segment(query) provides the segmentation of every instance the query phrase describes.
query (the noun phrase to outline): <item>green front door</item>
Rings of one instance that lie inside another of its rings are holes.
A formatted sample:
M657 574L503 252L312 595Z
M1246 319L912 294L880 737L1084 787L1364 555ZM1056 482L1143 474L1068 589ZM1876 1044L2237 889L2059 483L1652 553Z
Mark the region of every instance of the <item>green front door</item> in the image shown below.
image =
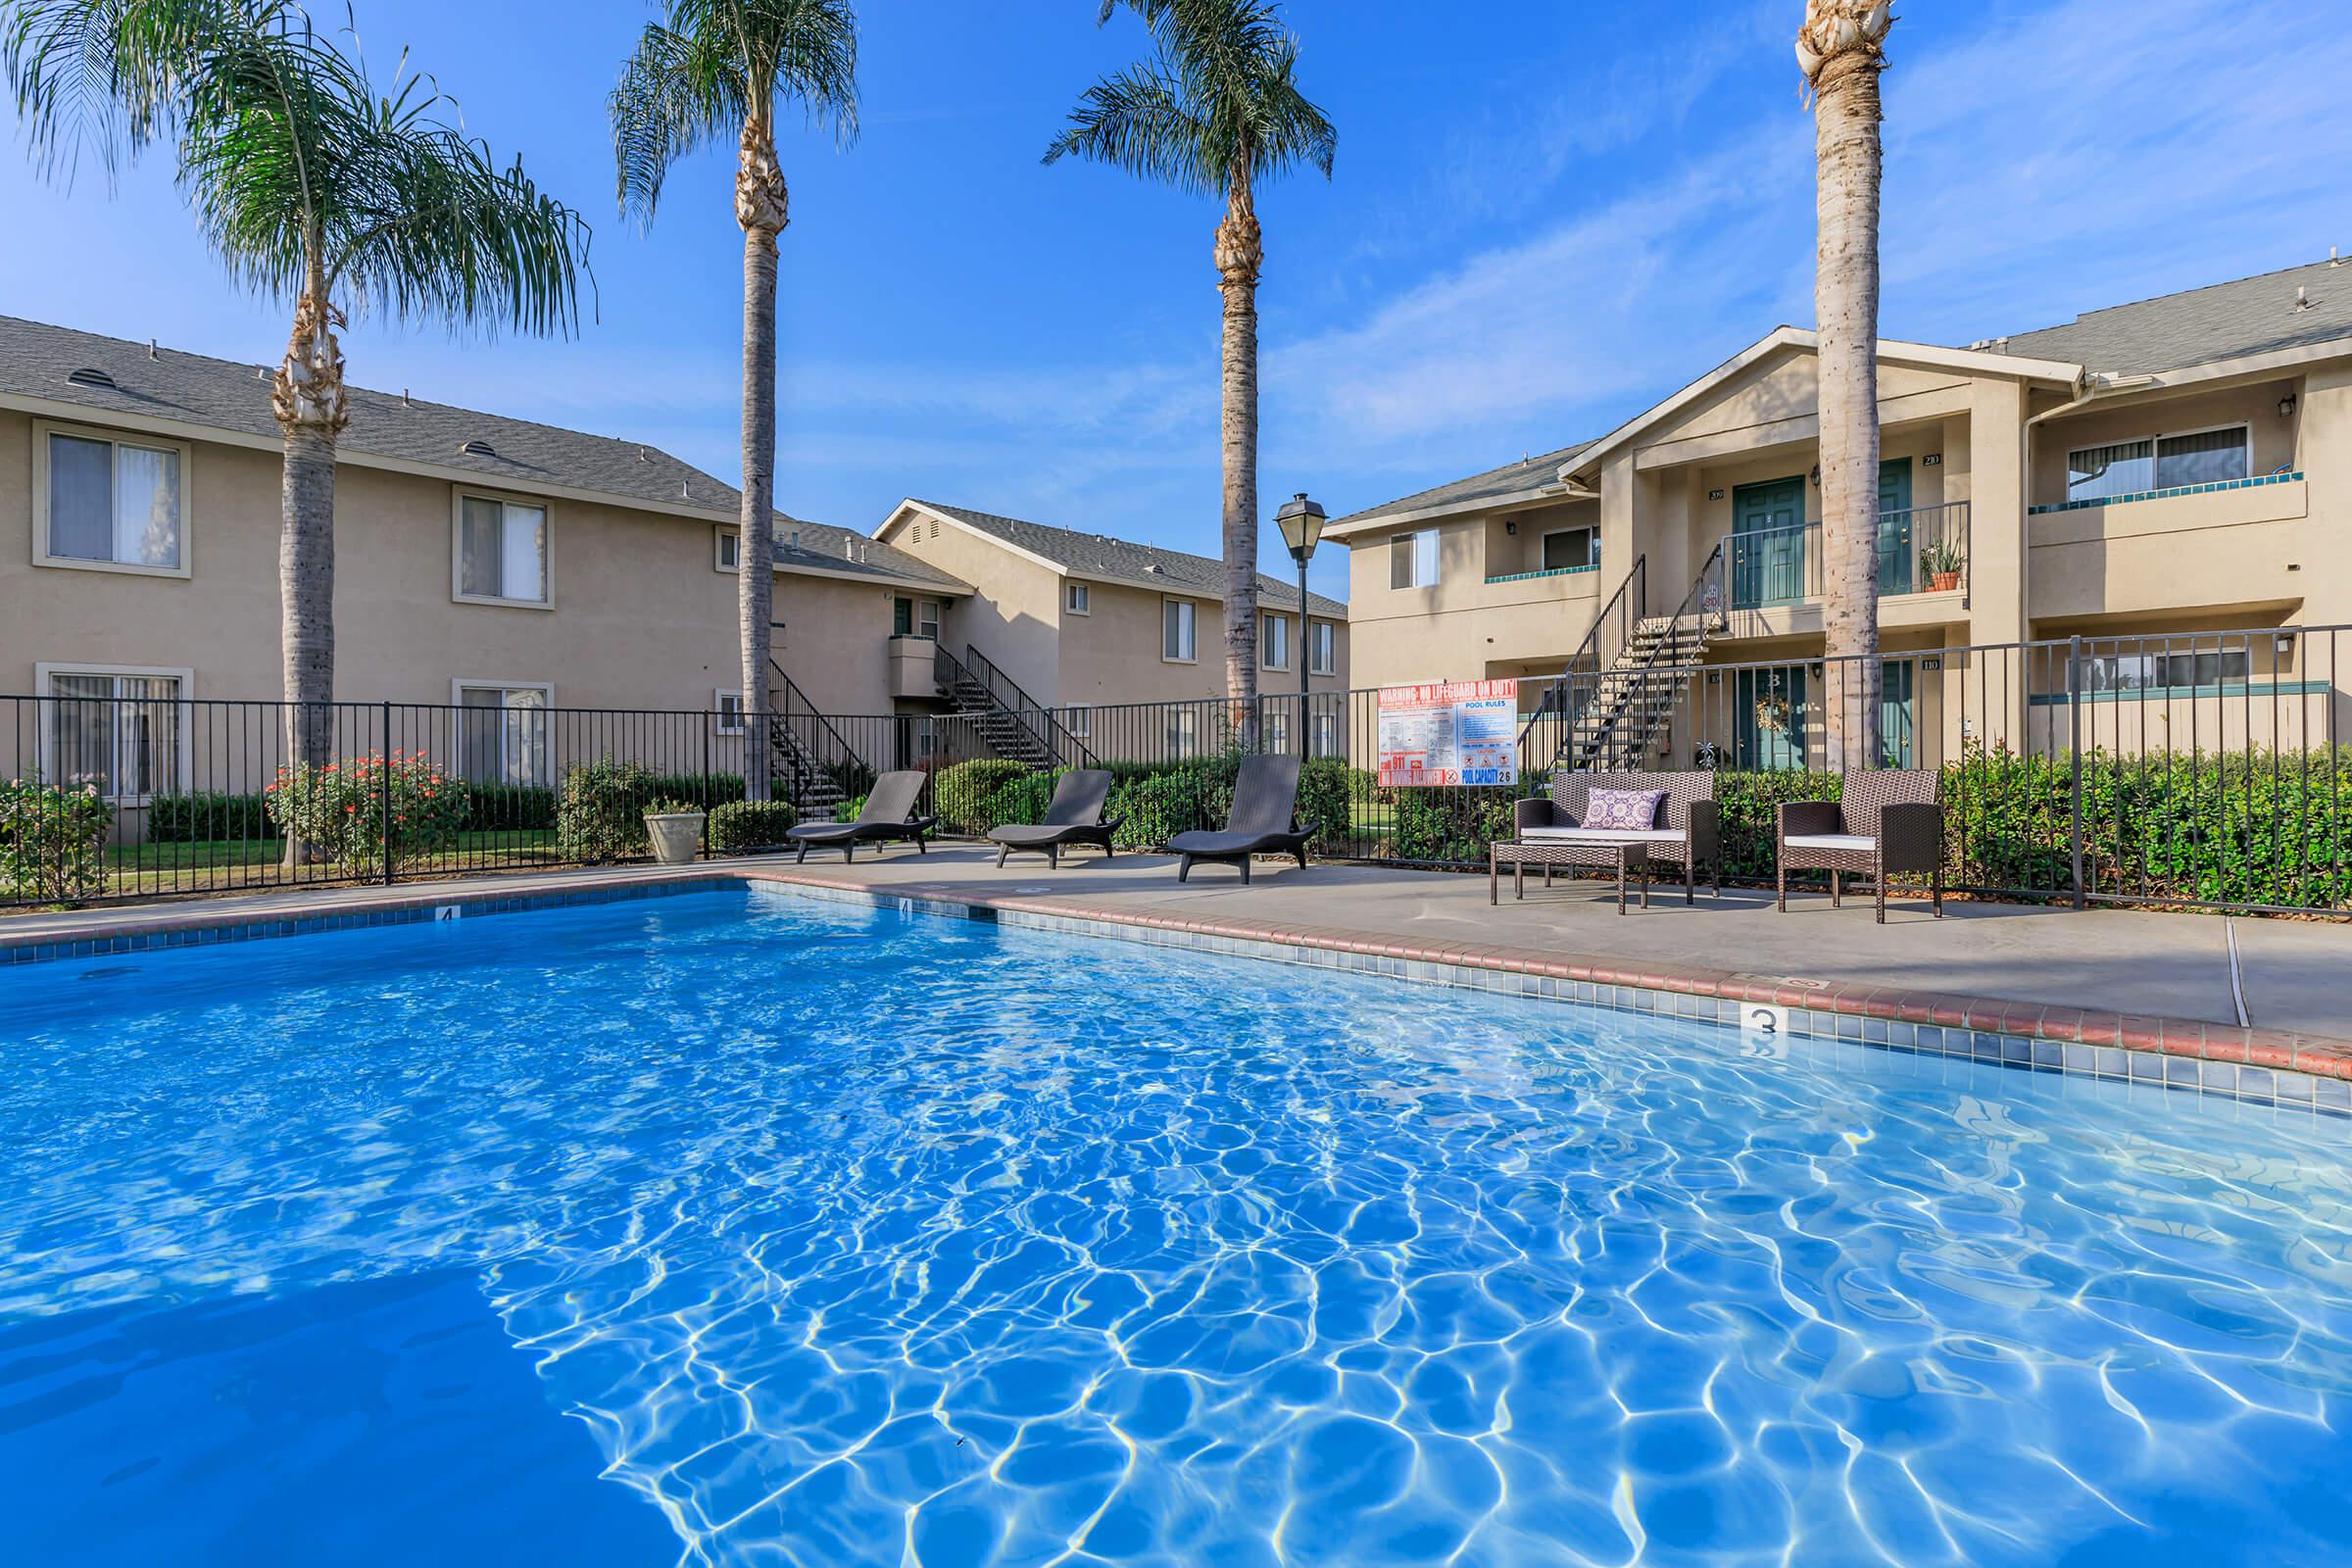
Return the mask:
M1912 567L1914 545L1911 512L1911 459L1886 459L1881 464L1878 537L1879 590L1883 594L1910 593L1917 583Z
M1800 769L1807 766L1807 731L1810 714L1807 668L1801 664L1772 668L1744 669L1736 672L1734 687L1737 766L1753 769Z
M1805 580L1804 478L1799 477L1736 487L1733 497L1734 530L1729 575L1735 609L1790 602L1803 597Z

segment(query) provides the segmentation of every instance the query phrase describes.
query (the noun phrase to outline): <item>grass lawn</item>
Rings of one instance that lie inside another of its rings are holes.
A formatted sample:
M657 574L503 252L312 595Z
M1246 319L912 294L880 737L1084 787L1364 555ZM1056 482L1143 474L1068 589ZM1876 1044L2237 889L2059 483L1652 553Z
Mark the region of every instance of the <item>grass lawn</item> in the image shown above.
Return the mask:
M112 846L106 853L109 893L192 889L279 880L272 874L283 857L283 840L272 838L153 843ZM537 863L554 859L558 854L554 829L518 829L463 833L449 849L425 860L402 863L400 873L411 876L440 871L460 871ZM326 880L333 868L318 867L284 880Z

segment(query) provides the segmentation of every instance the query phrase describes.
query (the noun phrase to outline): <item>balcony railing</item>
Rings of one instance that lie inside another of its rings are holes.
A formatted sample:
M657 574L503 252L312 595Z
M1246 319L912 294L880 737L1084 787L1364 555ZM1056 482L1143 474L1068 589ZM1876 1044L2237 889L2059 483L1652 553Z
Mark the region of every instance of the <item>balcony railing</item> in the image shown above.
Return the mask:
M1884 596L1966 590L1970 538L1970 503L1957 502L1880 514L1877 545L1879 593ZM1724 543L1730 603L1734 609L1753 609L1817 600L1826 594L1822 524L1815 522L1799 526L1732 534Z

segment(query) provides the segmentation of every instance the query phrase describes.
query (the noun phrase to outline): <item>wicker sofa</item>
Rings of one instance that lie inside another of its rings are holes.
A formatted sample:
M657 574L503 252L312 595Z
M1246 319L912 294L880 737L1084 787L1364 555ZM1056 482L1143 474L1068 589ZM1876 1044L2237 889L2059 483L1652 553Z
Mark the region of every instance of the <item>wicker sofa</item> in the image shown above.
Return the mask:
M1649 858L1680 864L1685 872L1686 904L1693 903L1698 866L1707 866L1715 898L1721 895L1719 809L1714 799L1715 774L1704 770L1674 771L1557 772L1553 775L1548 798L1532 798L1515 804L1515 837L1524 842L1572 837L1601 840L1632 836L1644 843ZM1581 827L1589 795L1592 788L1664 792L1658 826L1645 830L1589 830Z
M1780 806L1777 833L1777 906L1787 909L1787 875L1791 870L1829 870L1833 906L1841 904L1841 878L1848 873L1871 877L1876 889L1876 921L1886 923L1886 877L1890 874L1924 874L1930 878L1933 912L1940 919L1943 818L1936 792L1937 776L1933 771L1888 769L1845 773L1839 802L1793 802Z

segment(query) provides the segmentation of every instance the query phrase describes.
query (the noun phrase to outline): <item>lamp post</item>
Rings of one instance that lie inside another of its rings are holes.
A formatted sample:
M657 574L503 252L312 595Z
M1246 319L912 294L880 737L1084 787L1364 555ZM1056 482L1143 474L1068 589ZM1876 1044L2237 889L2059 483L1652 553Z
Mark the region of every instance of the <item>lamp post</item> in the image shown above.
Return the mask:
M1300 709L1299 715L1299 754L1302 761L1310 756L1309 608L1307 593L1307 566L1327 520L1324 509L1300 491L1279 509L1276 522L1297 565L1300 600L1297 648L1294 653L1299 672Z

